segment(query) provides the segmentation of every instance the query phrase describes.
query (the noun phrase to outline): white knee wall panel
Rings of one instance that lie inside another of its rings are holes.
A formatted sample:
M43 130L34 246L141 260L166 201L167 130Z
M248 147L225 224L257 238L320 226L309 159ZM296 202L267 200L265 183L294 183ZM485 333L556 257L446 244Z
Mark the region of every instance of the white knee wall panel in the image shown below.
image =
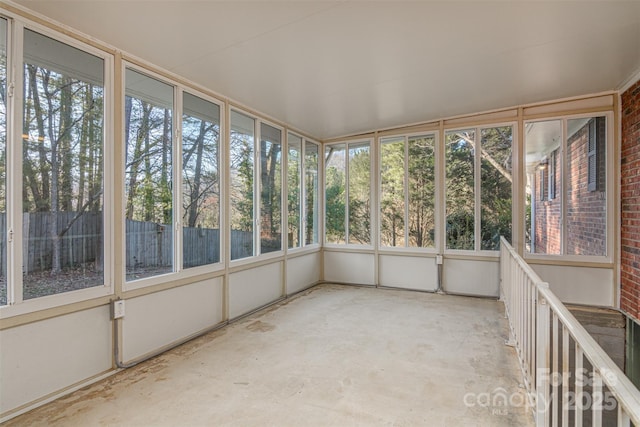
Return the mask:
M230 274L229 279L229 315L230 319L235 318L274 301L283 296L283 285L282 260L274 263L248 269Z
M125 363L151 353L222 322L223 318L223 307L222 277L207 280L126 300L125 316L122 321L122 358Z
M0 331L0 413L4 413L107 371L112 368L112 329L109 306L103 306L24 325Z
M379 260L379 281L381 286L428 291L435 291L437 288L437 267L435 258L395 255L380 255Z
M375 279L374 275L375 269L375 255L367 253L344 252L324 251L324 277L325 281L330 282L349 283L368 285L375 285Z
M465 295L483 296L490 297L499 297L499 258L493 261L458 259L444 258L443 278L443 287L446 292Z
M550 265L530 264L541 279L549 283L550 288L561 301L568 303L601 306L611 307L615 306L615 287L614 283L613 270L609 268L598 268L575 266L564 266Z
M317 252L309 254L295 257L287 260L287 294L292 294L302 290L312 285L320 280L320 276L321 256L320 252Z

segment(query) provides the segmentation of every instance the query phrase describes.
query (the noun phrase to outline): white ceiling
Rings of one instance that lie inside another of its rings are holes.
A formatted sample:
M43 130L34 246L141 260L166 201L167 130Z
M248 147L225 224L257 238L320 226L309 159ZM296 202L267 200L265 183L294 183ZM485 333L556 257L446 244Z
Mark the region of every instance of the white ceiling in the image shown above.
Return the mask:
M615 89L640 69L640 1L527 2L391 1L201 1L48 0L18 0L20 4L280 120L322 139L411 123L523 104Z

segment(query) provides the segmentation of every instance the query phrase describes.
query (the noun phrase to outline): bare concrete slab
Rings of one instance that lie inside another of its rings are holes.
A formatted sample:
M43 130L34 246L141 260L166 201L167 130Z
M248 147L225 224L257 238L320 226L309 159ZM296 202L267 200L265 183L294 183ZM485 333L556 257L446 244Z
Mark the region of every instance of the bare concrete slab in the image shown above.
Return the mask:
M8 422L8 426L29 425L219 426L382 425L409 426L507 426L534 425L521 384L517 359L513 349L503 345L508 333L502 304L494 300L336 285L321 285L291 299L186 344L151 360Z

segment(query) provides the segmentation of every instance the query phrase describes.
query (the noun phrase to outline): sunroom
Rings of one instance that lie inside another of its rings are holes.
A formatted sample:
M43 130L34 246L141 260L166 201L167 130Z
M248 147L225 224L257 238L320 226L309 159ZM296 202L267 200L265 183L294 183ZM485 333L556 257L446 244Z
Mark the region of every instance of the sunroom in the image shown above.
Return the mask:
M640 4L633 2L543 3L325 2L125 2L3 1L0 8L0 421L10 424L215 425L313 424L540 425L640 425L640 141Z

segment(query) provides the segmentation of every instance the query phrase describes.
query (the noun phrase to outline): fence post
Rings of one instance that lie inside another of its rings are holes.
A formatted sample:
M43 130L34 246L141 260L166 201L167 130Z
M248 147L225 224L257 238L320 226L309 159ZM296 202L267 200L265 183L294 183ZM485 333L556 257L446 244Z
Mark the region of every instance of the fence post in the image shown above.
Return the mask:
M534 294L536 301L536 387L536 427L549 426L549 412L550 398L549 394L550 362L550 308L546 299L539 294L538 284L534 284L535 289Z

